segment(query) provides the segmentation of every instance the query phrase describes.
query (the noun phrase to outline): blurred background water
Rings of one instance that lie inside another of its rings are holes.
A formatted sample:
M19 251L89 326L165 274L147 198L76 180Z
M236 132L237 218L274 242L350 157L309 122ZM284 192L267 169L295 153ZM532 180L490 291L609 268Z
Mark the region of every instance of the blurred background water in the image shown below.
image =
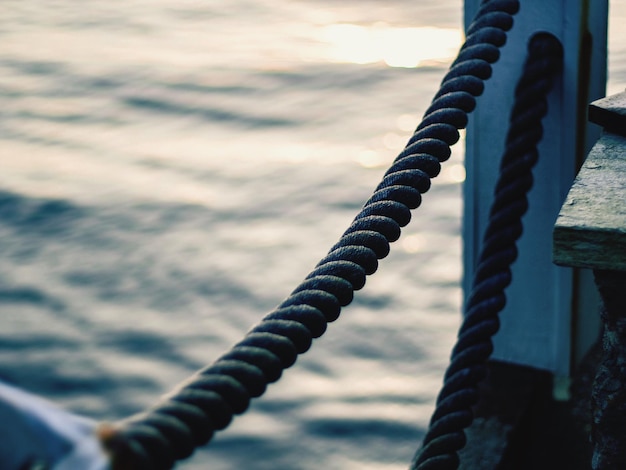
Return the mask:
M118 419L145 408L186 377L224 352L299 283L343 232L417 124L461 41L462 1L431 2L298 0L294 2L158 0L144 1L3 0L0 15L0 378L49 398L71 410L98 419ZM460 226L463 149L460 143L389 256L336 323L247 412L180 468L331 469L405 469L423 434L458 325L460 308ZM625 2L612 1L609 94L626 87Z

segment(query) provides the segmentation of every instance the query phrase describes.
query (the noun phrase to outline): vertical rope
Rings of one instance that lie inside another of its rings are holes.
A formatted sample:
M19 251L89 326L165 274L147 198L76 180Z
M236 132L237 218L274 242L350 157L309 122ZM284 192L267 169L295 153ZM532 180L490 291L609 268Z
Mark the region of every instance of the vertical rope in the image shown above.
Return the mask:
M511 281L510 267L517 257L516 243L523 231L521 219L528 207L527 194L533 183L532 169L538 158L537 146L543 135L541 120L547 113L547 97L555 76L561 70L563 50L558 39L547 33L537 33L529 40L527 60L515 91L515 99L494 198L472 287L465 309L465 314L437 402L426 437L411 466L411 470L456 470L459 464L457 452L466 445L464 430L473 421L472 406L478 402L478 383L486 377L486 363L493 350L491 338L499 329L498 315L507 302L504 291Z

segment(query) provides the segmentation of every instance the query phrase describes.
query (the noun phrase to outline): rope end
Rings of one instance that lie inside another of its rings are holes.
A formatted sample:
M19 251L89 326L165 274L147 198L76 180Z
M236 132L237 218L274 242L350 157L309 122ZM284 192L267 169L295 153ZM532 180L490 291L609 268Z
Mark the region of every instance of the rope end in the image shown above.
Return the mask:
M96 429L96 435L105 453L109 459L111 470L136 470L141 468L133 455L130 444L122 433L120 426L110 422L101 422Z

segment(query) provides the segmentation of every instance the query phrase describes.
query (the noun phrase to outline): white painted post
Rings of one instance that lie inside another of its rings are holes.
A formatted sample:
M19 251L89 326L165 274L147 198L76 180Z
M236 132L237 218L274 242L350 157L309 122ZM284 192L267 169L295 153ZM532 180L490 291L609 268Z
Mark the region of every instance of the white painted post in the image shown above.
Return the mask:
M552 263L552 232L555 220L580 164L599 134L599 128L587 126L586 109L589 102L605 95L608 0L523 0L506 46L501 50L501 59L495 64L492 78L486 84L485 94L479 98L476 111L472 114L467 133L464 227L464 289L467 296L487 220L514 95L514 88L524 62L528 40L537 31L548 31L560 39L564 47L564 72L549 100L549 114L544 120L544 138L539 147L540 159L534 171L535 184L529 196L530 209L523 219L524 233L519 242L519 258L513 266L513 283L507 290L507 306L501 314L501 329L494 339L495 351L492 358L552 371L556 376L568 376L573 365L597 337L599 324L593 283L590 274L556 266ZM466 0L465 5L466 22L472 19L481 0Z

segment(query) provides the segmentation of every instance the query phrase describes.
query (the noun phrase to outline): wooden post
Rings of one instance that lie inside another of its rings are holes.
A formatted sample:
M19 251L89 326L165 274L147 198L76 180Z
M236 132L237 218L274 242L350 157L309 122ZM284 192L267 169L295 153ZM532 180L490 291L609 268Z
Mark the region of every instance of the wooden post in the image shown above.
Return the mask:
M598 369L592 392L592 441L594 446L592 464L593 470L604 470L626 468L626 92L594 103L590 109L590 118L610 132L606 132L593 148L569 193L557 220L554 231L554 260L561 265L592 268L602 297L603 305L601 316L604 323L603 344L603 357Z
M551 261L551 235L555 219L580 163L600 131L586 128L586 103L605 95L608 0L563 0L555 3L542 0L524 0L521 5L507 43L473 115L467 133L465 201L464 218L464 289L467 296L487 220L508 123L508 114L513 100L515 83L520 75L528 40L537 31L547 31L559 38L564 46L564 73L549 100L549 113L544 122L544 138L539 147L540 160L535 170L535 184L529 196L530 209L524 218L524 233L519 242L519 258L513 266L513 283L507 290L507 306L501 314L501 329L494 339L494 359L549 371L558 376L568 376L572 365L596 339L599 324L594 316L581 316L577 313L585 302L593 304L593 281L589 273L576 274L572 269L554 266ZM465 4L466 18L471 19L480 4L480 0L468 0Z

